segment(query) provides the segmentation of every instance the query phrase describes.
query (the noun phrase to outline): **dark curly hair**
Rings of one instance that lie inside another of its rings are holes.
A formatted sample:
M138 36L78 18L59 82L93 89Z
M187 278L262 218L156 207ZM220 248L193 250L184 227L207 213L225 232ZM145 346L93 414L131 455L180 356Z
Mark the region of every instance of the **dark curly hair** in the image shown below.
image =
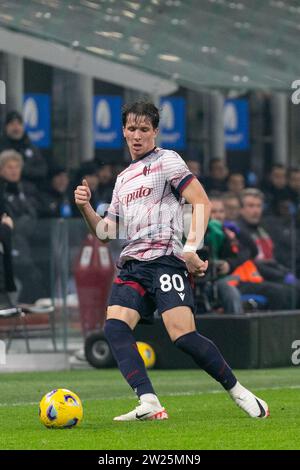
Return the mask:
M140 117L143 116L147 117L150 121L154 129L157 129L159 124L159 111L157 107L153 103L144 101L139 101L129 105L125 105L122 110L122 123L124 127L126 126L127 118L129 114L133 114Z

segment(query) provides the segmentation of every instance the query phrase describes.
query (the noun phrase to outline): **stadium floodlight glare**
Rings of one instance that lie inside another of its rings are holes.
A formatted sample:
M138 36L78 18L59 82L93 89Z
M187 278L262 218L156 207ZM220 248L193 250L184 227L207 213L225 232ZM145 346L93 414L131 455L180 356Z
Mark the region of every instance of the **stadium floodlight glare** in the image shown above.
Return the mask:
M0 104L6 104L6 86L4 81L0 80Z
M133 66L123 64L101 57L91 51L87 52L57 43L21 33L8 30L4 28L0 28L0 50L26 58L88 76L121 86L151 94L157 96L163 96L168 95L174 92L178 89L178 85L172 80L167 79L161 76L138 69Z

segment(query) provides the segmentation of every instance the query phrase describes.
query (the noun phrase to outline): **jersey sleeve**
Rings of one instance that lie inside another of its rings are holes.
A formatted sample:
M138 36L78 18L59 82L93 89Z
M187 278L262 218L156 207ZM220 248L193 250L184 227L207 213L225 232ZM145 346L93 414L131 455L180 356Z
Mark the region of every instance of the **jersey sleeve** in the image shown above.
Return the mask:
M191 173L183 159L175 152L168 152L163 158L163 168L166 179L177 192L181 195L183 191L194 178L196 177Z

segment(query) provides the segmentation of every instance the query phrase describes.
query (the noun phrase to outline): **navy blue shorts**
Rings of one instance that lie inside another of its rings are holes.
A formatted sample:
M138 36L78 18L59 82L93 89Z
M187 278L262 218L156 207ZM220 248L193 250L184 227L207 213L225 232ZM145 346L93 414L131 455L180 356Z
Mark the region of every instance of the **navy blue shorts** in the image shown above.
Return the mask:
M114 282L108 304L109 306L118 305L130 308L138 311L141 317L141 322L150 324L153 320L153 314L157 310L160 315L165 311L178 306L189 306L194 312L194 300L191 277L187 271L185 263L174 256L173 255L160 257L152 261L141 261L131 260L126 262Z

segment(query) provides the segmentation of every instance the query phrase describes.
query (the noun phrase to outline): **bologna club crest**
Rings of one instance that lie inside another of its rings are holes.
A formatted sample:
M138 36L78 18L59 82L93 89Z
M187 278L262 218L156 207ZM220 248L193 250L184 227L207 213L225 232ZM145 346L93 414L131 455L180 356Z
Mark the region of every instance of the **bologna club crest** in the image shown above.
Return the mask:
M149 175L151 171L150 166L149 164L149 166L145 166L143 170L143 172L144 176L145 176Z

